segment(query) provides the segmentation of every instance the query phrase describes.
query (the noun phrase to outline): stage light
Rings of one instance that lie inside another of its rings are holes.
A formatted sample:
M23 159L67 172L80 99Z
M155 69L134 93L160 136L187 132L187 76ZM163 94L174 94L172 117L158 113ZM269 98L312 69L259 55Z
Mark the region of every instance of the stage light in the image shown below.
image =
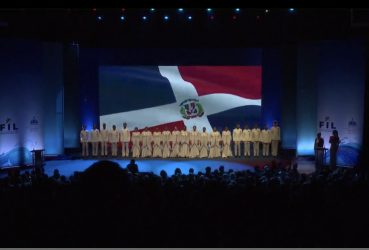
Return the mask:
M155 11L155 8L151 8L150 11L153 12Z
M183 12L185 10L183 8L179 8L178 10L179 12Z
M187 16L188 20L192 20L192 16L188 16L188 18Z
M210 13L212 10L211 8L208 8L207 11L208 12Z
M97 16L97 18L100 22L102 20L102 16Z
M170 17L166 15L165 17L164 15L164 20L168 20L169 18Z
M268 13L270 11L267 9L266 8L265 13Z
M93 8L92 11L96 12L97 9L95 8Z
M295 9L294 8L290 8L289 11L290 12L294 12Z
M120 16L120 20L123 20L121 21L125 20L125 17L124 16Z
M235 9L236 12L240 12L240 9L238 8Z
M143 20L147 20L147 17L145 16L142 17Z

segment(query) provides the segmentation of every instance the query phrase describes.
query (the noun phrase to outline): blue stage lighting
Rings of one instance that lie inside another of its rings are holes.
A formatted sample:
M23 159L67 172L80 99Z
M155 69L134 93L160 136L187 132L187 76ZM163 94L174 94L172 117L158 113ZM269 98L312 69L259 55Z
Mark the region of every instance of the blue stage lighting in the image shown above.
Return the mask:
M125 20L125 17L124 16L120 16L120 20L123 20L121 21Z
M97 16L97 18L100 22L102 20L102 16Z
M210 13L212 10L211 8L208 8L207 11L208 12Z
M289 11L290 12L294 12L296 10L294 8L290 8Z
M178 10L179 12L183 12L185 10L183 8L179 8Z
M155 11L155 8L151 8L150 11L153 12Z
M147 17L145 16L142 17L143 20L147 20Z
M165 17L164 15L164 20L168 20L169 18L170 17L166 15Z
M238 8L235 9L236 12L240 12L240 9Z
M192 20L192 16L188 16L188 20Z

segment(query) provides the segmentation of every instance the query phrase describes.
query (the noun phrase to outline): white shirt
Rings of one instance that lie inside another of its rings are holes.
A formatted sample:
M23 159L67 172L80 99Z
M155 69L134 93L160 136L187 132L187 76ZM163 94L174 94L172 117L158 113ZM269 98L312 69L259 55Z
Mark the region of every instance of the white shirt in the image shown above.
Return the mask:
M261 142L264 143L271 143L271 134L270 130L263 129L261 132L260 139Z
M238 142L242 140L242 129L240 128L235 128L233 131L233 141Z
M188 131L186 131L182 130L180 133L180 142L183 143L187 143L188 145L189 141L189 135Z
M209 134L206 132L201 132L200 137L201 145L207 145L209 140Z
M280 140L280 127L276 126L273 126L271 129L271 139L274 140Z
M231 133L228 129L228 131L223 131L222 134L222 140L224 144L230 145L232 138Z
M160 143L162 140L162 133L158 131L157 131L153 133L153 138L154 144L160 145Z
M102 129L100 132L100 141L104 142L108 142L109 138L109 131L106 129Z
M219 141L221 140L221 136L219 132L217 131L214 132L214 131L210 133L210 142L212 146L219 146Z
M163 143L165 143L169 142L171 133L169 132L171 131L163 131L162 134L162 139Z
M109 137L109 142L113 143L117 143L119 140L119 134L117 130L112 130L111 132L110 130Z
M242 140L245 142L250 142L252 138L251 135L251 130L249 129L244 129L242 133Z
M253 142L259 142L260 140L260 134L261 132L259 128L254 128L253 130L252 128L251 134L251 138Z
M93 131L92 129L91 136L91 142L98 142L100 139L100 133L98 129L94 129Z
M80 135L80 141L83 142L88 142L89 140L89 135L88 131L84 130L81 130Z
M170 141L173 143L179 142L180 138L179 139L180 131L176 130L175 130L173 131L172 132L170 137Z
M132 134L132 142L135 144L139 144L140 139L141 135L139 131L133 131Z
M190 134L190 138L191 144L198 144L199 138L199 132L197 131L191 131Z
M130 140L130 130L129 132L128 128L123 128L120 132L120 141L123 142L129 142Z

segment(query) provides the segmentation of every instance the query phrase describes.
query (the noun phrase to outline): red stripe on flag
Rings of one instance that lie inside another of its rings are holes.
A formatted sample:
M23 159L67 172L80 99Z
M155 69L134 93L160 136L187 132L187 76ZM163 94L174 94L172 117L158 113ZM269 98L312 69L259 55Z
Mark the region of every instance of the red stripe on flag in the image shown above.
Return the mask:
M178 69L183 79L193 84L200 96L203 95L217 93L225 93L232 94L250 99L261 99L262 71L262 66L179 66Z
M152 131L150 132L154 132L158 129L161 132L167 129L170 131L173 131L176 126L178 131L183 129L185 125L183 121L181 121L183 120L179 121L168 123L161 124L156 126L148 127L148 130ZM137 130L140 132L144 131L144 128ZM135 131L131 131L131 133L133 132Z

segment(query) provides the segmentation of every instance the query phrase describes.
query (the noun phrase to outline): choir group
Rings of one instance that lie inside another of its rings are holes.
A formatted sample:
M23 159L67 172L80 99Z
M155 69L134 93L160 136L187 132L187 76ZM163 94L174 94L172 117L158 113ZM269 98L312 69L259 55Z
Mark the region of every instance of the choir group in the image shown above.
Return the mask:
M125 122L122 129L119 132L114 124L112 130L108 130L105 123L100 131L95 125L92 131L87 131L83 125L80 135L80 139L82 146L82 156L85 157L89 155L89 144L92 144L92 156L98 156L99 152L99 144L101 156L108 156L108 145L110 145L111 156L118 156L118 144L121 144L121 156L126 157L144 158L147 157L172 158L214 158L221 157L225 158L232 157L250 156L259 157L259 151L262 146L262 156L269 156L269 149L271 145L271 156L277 156L280 137L280 129L276 120L270 129L266 126L263 130L259 129L257 125L252 129L249 129L246 124L243 130L238 123L232 132L226 126L221 133L215 126L212 132L208 133L204 127L200 133L194 125L192 131L187 131L185 126L181 131L176 128L172 131L167 130L161 131L157 128L152 132L146 127L141 133L136 126L134 131L129 131ZM243 143L243 152L241 152L241 143ZM252 146L253 154L249 151ZM231 146L233 143L233 151Z

